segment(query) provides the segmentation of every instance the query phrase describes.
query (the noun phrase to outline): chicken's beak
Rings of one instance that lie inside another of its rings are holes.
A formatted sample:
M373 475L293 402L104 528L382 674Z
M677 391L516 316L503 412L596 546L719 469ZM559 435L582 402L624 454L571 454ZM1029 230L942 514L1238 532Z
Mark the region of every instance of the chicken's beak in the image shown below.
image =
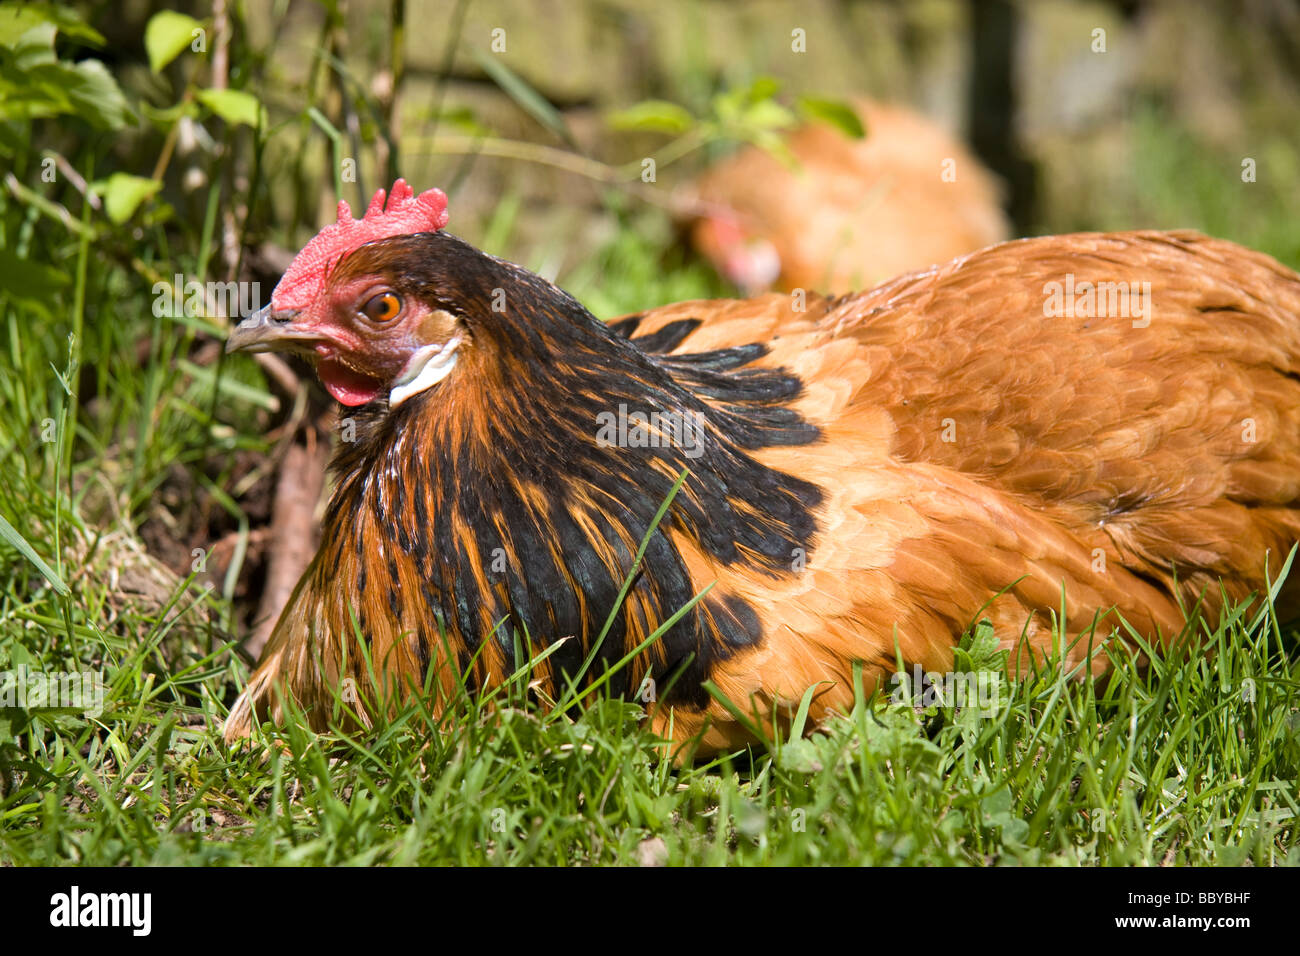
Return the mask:
M227 353L236 351L259 352L286 350L306 345L322 338L317 331L295 327L293 321L299 314L298 310L274 310L268 305L246 317L230 334L225 349Z

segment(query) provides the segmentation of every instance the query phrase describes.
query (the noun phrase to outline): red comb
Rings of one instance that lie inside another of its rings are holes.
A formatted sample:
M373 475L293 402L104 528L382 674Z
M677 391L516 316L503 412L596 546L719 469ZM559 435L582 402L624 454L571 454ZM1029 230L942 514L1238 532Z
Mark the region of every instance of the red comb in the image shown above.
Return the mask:
M417 196L402 178L394 183L385 207L385 189L376 191L362 219L353 219L347 201L339 201L337 222L323 228L296 256L273 292L271 303L276 310L305 308L313 301L324 283L329 266L347 253L368 242L388 237L440 230L448 223L447 200L441 189L430 189Z

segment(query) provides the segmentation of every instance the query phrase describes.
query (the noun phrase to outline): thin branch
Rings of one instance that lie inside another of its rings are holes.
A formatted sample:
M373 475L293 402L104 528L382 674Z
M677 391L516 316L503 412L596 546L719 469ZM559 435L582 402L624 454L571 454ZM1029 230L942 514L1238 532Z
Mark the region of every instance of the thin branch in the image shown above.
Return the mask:
M244 645L246 651L255 658L260 656L284 608L315 553L315 510L324 486L324 476L329 454L329 443L317 439L314 429L308 427L306 444L290 443L280 467L274 499L269 548L266 561L266 582L259 604L254 631Z
M53 158L57 168L62 174L94 209L98 211L103 207L100 197L90 190L85 179L68 161L63 155L55 151L47 149L43 151L43 155Z

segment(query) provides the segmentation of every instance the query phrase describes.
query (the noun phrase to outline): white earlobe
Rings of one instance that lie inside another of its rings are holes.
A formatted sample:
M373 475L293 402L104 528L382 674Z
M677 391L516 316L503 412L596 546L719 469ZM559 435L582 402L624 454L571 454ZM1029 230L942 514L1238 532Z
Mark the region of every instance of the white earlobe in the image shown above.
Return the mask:
M458 336L441 345L424 346L413 354L402 375L395 383L389 394L390 408L394 408L411 396L426 390L441 381L454 369L457 359L456 351L462 339Z

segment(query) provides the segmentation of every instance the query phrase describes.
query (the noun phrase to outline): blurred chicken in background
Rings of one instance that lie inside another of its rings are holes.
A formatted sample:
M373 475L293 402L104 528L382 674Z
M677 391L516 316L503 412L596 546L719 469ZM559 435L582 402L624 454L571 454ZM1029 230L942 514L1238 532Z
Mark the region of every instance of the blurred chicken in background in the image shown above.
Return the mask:
M792 170L768 151L748 146L709 170L698 183L698 199L707 212L692 224L692 243L725 277L748 295L775 288L787 291L798 287L836 294L869 287L894 276L945 261L1010 237L1010 226L1000 204L999 183L964 146L930 120L904 108L860 100L853 103L867 134L856 141L829 124L814 123L800 127L786 141L800 167Z

